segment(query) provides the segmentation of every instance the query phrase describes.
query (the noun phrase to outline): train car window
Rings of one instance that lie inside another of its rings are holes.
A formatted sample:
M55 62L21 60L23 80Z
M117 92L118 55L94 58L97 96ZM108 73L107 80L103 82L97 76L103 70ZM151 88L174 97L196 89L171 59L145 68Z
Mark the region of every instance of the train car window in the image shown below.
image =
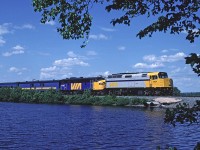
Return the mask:
M117 78L122 78L122 75L117 75Z
M112 78L112 75L108 75L108 78Z
M155 80L159 78L155 75L153 75L152 78L152 80Z
M34 84L29 85L32 87L34 87Z
M142 74L142 77L147 77L147 74Z
M132 78L132 75L125 75L125 78Z
M168 78L168 77L167 73L163 72L159 72L161 73L158 73L159 78Z

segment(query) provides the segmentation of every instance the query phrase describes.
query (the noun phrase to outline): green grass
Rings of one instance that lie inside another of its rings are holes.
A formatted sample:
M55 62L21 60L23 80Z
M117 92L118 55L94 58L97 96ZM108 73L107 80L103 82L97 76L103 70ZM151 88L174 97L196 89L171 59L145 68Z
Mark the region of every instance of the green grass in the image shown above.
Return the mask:
M108 95L99 97L100 96L95 96L91 95L90 91L86 91L82 94L70 95L63 95L60 91L52 90L48 90L41 92L42 91L30 90L23 90L19 88L0 88L0 101L5 102L14 102L31 103L35 103L54 104L65 104L82 105L86 105L105 106L127 106L144 104L148 100L144 99L134 98L129 98L112 96Z

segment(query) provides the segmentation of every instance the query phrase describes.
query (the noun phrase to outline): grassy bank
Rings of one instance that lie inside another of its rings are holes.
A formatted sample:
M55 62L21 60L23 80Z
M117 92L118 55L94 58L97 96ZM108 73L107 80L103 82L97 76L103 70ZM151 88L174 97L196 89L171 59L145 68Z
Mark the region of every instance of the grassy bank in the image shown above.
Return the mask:
M64 104L83 105L89 105L108 106L125 106L130 105L128 106L135 105L139 105L143 104L148 101L146 100L148 99L131 98L127 98L112 96L109 95L100 97L91 95L90 91L86 91L82 94L72 95L64 95L60 92L55 90L48 90L43 92L34 90L23 90L19 88L0 88L0 101L5 102L13 102L32 103L36 103L55 104Z

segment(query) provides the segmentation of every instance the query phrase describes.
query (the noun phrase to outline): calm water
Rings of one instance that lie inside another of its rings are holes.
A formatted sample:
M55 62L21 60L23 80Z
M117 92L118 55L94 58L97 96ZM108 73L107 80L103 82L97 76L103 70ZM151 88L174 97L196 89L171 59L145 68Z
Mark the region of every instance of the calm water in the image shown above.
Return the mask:
M148 150L155 149L159 145L164 149L166 145L175 146L179 149L193 149L197 141L200 141L200 130L199 125L187 126L178 126L175 128L169 125L163 124L164 110L160 109L152 109L154 110L139 108L104 107L84 106L47 105L32 104L2 103L0 103L0 149L77 149L124 149Z

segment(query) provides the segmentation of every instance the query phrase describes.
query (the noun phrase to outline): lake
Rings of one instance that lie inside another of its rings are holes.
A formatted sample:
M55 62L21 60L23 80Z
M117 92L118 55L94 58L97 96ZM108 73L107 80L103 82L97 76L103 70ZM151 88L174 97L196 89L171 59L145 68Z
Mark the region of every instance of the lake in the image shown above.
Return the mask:
M181 125L174 128L172 125L164 124L164 119L165 110L157 108L152 109L146 108L109 107L91 106L58 105L34 104L12 103L0 103L0 149L65 149L82 149L80 150L96 149L100 150L103 149L112 150L119 149L123 150L130 149L143 150L156 149L157 146L161 146L163 149L167 146L174 146L182 150L193 149L197 142L200 141L200 130L199 125L191 125L193 126Z

